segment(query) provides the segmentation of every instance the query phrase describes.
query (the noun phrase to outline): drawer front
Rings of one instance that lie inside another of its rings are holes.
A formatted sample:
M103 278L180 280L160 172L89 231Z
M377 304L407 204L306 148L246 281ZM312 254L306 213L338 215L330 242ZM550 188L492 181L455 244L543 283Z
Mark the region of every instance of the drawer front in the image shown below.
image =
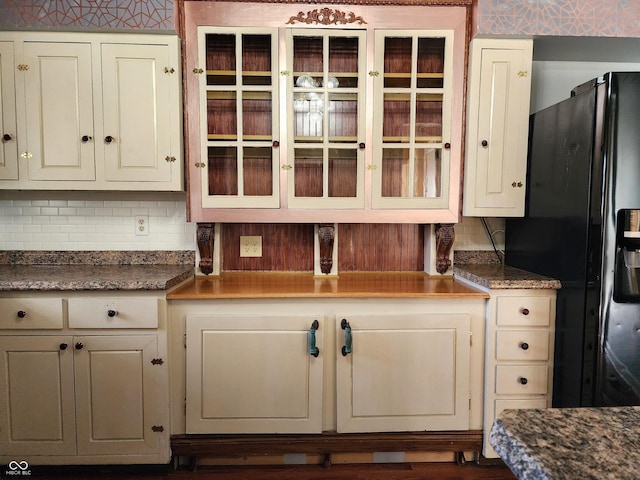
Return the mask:
M494 416L497 417L503 410L510 409L540 409L547 408L547 399L543 398L537 398L535 399L497 399L494 403Z
M547 389L548 367L545 365L498 365L496 368L496 394L547 394Z
M0 301L0 329L63 329L63 300L59 298L2 298Z
M545 361L549 359L549 332L546 330L537 331L525 330L511 330L507 331L498 331L496 334L496 360L537 361Z
M497 300L497 324L500 326L548 326L550 322L550 297L544 297L522 296L520 297L499 297Z
M114 328L120 329L135 328L158 328L158 299L154 297L147 298L139 297L107 297L103 298L70 298L68 302L69 328L89 328L93 329Z

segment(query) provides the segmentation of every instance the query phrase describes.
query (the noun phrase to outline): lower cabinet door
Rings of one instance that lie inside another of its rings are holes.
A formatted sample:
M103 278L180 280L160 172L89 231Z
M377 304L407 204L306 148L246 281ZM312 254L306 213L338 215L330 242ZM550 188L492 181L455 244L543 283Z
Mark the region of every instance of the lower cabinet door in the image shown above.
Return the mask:
M186 355L186 433L322 433L323 336L323 316L259 316L207 315L187 315L186 320L187 350Z
M340 316L336 317L337 353L337 432L451 430L465 430L469 428L469 372L470 350L470 317L465 314L426 314L420 315Z
M141 454L153 454L158 452L158 427L167 428L156 424L158 417L157 398L159 394L156 377L156 366L151 362L157 356L157 335L97 336L73 336L74 345L78 455Z
M73 455L76 451L74 395L72 336L0 336L0 465L5 464L12 460L21 461L26 455L41 455L44 451L48 455Z

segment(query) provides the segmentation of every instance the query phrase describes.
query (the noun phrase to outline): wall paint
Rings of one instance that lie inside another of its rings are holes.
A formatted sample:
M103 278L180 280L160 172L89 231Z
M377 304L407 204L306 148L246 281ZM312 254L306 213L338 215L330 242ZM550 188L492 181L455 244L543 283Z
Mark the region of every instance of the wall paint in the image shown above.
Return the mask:
M616 37L637 37L639 32L640 2L631 0L477 0L477 18L476 34L519 35L534 35Z

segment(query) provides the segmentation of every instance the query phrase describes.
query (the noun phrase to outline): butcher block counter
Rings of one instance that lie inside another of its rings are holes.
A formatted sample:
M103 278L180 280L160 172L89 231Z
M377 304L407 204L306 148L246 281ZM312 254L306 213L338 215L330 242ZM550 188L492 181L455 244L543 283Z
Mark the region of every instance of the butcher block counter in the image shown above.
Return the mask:
M169 292L167 296L169 300L225 299L240 298L420 298L426 297L431 298L445 297L450 298L469 297L488 298L486 293L469 285L450 278L434 278L420 272L402 273L345 273L335 277L317 277L310 273L241 273L237 272L208 277L199 276Z

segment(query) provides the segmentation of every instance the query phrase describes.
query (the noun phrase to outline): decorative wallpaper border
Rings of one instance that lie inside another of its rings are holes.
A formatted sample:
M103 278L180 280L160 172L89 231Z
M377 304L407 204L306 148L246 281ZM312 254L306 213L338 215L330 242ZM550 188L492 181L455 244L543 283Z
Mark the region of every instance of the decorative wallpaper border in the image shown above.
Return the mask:
M623 37L640 37L640 2L635 0L478 0L478 5L476 34L582 36Z
M138 29L161 30L175 30L175 23L174 0L0 0L0 28L58 28L81 29Z

